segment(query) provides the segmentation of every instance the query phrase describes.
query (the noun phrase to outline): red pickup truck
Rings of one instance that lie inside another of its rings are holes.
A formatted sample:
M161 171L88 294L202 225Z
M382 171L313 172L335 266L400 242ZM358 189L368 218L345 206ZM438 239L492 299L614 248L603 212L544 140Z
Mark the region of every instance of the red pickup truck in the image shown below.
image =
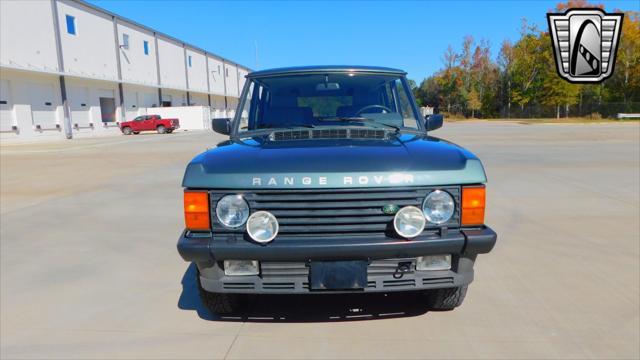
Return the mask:
M159 134L170 133L179 128L179 119L162 119L160 115L141 115L130 121L120 123L119 127L124 135L138 134L142 131L157 131Z

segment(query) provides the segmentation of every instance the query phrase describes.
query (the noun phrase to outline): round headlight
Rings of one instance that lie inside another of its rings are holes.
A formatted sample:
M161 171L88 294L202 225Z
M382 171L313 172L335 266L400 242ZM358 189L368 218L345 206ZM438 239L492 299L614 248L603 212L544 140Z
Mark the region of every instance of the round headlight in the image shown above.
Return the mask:
M277 235L279 228L278 221L274 215L266 211L259 211L252 214L247 221L247 231L250 237L257 242L262 243L267 243L273 240Z
M394 220L394 228L398 234L406 238L412 238L420 234L424 229L426 222L423 213L417 207L411 206L405 206L396 213Z
M216 215L219 222L226 227L234 228L242 226L247 220L249 216L249 207L247 203L241 195L226 195L219 200L216 207Z
M431 223L436 224L441 224L447 222L453 216L455 209L455 205L454 200L448 192L439 190L435 190L426 197L423 203L422 209L424 213L424 217Z

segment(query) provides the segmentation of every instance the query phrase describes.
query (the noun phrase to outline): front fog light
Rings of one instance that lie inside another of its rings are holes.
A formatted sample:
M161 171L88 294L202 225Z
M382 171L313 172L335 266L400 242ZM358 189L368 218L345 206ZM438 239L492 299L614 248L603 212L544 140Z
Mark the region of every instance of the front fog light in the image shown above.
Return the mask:
M259 275L259 265L258 261L252 260L224 260L224 271L226 276Z
M396 215L393 222L396 232L400 235L406 238L412 238L420 234L424 229L426 222L423 212L415 206L406 206L399 210Z
M423 256L418 258L416 264L416 270L420 271L431 270L449 270L451 267L451 254L445 255L439 255Z
M273 240L277 236L279 229L278 221L274 215L266 211L259 211L252 214L247 221L247 232L252 239L260 243L267 243Z

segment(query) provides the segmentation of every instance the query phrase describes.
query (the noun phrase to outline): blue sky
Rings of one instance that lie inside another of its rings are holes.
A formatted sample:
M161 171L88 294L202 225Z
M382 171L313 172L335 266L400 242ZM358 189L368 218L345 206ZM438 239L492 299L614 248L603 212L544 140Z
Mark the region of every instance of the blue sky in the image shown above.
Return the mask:
M487 39L492 47L492 56L496 56L503 39L517 39L522 17L546 29L546 12L554 7L557 1L486 1L336 2L206 1L138 1L90 0L93 4L225 57L254 69L301 65L334 64L374 65L396 67L408 71L410 78L419 81L442 67L442 55L449 44L459 49L462 38L469 33L477 40ZM604 1L606 11L617 9L640 11L639 0ZM257 44L258 61L256 67L255 44Z

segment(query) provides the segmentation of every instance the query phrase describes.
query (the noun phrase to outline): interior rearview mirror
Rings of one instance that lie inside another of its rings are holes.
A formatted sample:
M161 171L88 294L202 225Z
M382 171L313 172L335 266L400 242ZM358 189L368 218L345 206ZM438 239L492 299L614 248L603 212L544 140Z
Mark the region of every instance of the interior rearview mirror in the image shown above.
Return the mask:
M441 114L431 114L433 115L428 115L425 119L425 123L427 131L430 131L435 130L442 127L443 125L444 116Z
M211 120L212 130L219 134L228 135L230 134L231 126L230 127L231 122L231 118L215 118Z
M316 91L335 91L340 90L340 84L338 83L321 83L316 85Z

